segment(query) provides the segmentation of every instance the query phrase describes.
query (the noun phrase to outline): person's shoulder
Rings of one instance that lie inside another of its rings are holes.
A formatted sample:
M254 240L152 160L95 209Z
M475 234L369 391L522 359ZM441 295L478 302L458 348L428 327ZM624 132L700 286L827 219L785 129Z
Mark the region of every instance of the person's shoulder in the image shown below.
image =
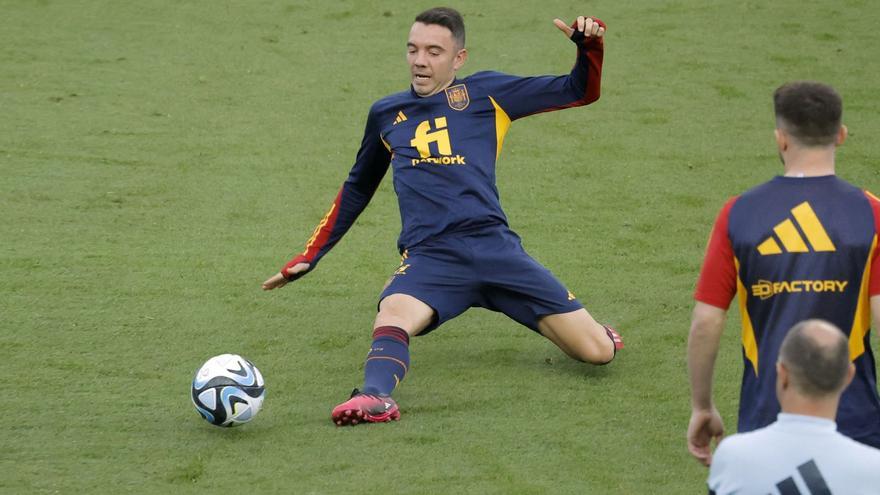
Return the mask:
M406 90L388 95L375 101L370 108L370 113L381 113L395 108L413 99L414 98L410 90Z
M748 455L749 452L752 452L756 444L761 443L770 432L765 428L743 433L739 433L724 437L717 447L714 455L731 456Z
M866 189L862 189L861 191L872 205L876 208L876 207L880 207L880 197L879 197Z
M776 178L773 178L750 188L743 192L740 197L747 199L757 196L759 196L770 193L776 188L778 184Z
M465 84L488 85L496 84L515 77L498 71L479 71L467 76L460 81Z
M710 485L717 485L724 480L734 480L740 478L750 471L755 445L753 432L726 436L718 445L713 453L709 479Z
M880 449L875 448L861 443L839 433L835 433L836 441L841 455L845 455L846 458L851 459L856 463L861 463L866 467L871 466L875 472L880 469Z
M495 78L507 76L508 75L497 71L487 70L485 71L479 71L467 76L462 80L467 81L478 81Z

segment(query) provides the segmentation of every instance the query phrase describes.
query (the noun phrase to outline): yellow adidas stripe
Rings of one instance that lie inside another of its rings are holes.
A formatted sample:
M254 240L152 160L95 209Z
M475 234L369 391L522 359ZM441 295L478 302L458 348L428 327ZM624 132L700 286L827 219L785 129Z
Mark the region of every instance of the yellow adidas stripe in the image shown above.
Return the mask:
M773 229L785 248L787 252L809 252L809 250L793 223L790 219L787 219L777 225Z
M828 235L817 215L808 202L804 202L791 209L792 215L815 252L836 252L836 247ZM773 230L776 236L782 244L781 248L772 235L756 247L761 255L770 255L781 254L784 248L785 252L796 253L811 252L792 219L787 219L775 226Z
M819 252L826 251L835 251L835 247L812 208L808 202L804 202L791 210L795 218L815 251Z
M773 237L770 237L756 247L761 255L768 255L781 254L782 252L780 247Z

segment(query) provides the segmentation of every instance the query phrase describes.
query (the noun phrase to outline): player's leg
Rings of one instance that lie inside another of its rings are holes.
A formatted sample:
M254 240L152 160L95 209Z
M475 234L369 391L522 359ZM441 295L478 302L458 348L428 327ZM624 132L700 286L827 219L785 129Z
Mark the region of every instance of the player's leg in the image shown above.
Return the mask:
M597 322L552 273L526 253L522 247L518 236L511 232L500 232L486 239L492 244L479 250L481 257L481 265L487 275L485 281L489 288L485 291L486 307L500 311L522 324L542 334L574 359L595 364L605 364L613 359L617 349L622 348L623 343L616 331Z
M408 371L410 362L409 349L410 337L418 334L434 321L434 310L425 303L412 296L406 294L396 293L382 299L374 325L372 345L364 366L364 384L360 391L367 394L383 396L390 396L392 392L403 379Z
M435 249L406 257L383 291L373 329L373 341L364 366L364 385L360 390L356 389L349 400L334 408L331 417L336 425L354 425L365 422L382 422L399 419L400 413L397 405L390 396L392 392L404 378L410 367L409 346L409 337L428 332L467 309L474 300L469 288L469 270L462 260L443 255L448 252L459 253L460 249L444 250Z
M430 306L413 296L402 293L394 293L383 298L379 305L379 309L374 324L374 329L385 327L395 327L401 329L409 336L414 336L419 334L432 323L435 313Z
M360 389L355 389L349 399L336 407L331 414L331 418L337 426L352 425L367 422L385 422L400 419L399 408L394 400L390 397L391 393L405 376L409 368L409 339L429 326L434 319L434 309L411 295L396 293L382 298L374 325L373 340L364 367L364 386Z
M550 340L569 356L577 360L597 364L604 364L610 362L614 357L618 348L622 348L623 344L618 334L612 329L597 322L586 309L581 309L565 313L553 314L542 317L538 320L538 328L541 334Z

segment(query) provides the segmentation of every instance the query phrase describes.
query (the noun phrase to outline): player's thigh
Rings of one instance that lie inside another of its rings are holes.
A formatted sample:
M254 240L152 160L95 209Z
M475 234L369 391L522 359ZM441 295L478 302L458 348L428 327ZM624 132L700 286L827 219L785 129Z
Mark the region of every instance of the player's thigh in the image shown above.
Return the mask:
M379 304L379 310L375 319L374 328L385 326L395 326L402 329L412 336L417 335L431 324L435 317L435 311L429 305L410 295L401 293L394 293L383 298Z
M402 328L411 335L428 333L450 319L462 313L476 302L477 282L474 276L474 268L459 254L464 251L454 239L438 245L419 248L405 256L400 266L392 276L380 296L379 313L376 319L376 326L392 325Z
M485 285L483 292L485 302L484 306L495 311L500 311L516 321L540 333L539 322L544 316L569 313L582 309L582 305L568 289L547 269L524 252L517 244L513 249L508 249L506 253L489 255L489 261L499 260L495 266L487 262L483 278Z
M571 312L552 314L541 317L538 321L538 331L572 358L582 361L593 363L605 363L614 358L614 344L608 337L604 327L595 320L586 309L582 308Z

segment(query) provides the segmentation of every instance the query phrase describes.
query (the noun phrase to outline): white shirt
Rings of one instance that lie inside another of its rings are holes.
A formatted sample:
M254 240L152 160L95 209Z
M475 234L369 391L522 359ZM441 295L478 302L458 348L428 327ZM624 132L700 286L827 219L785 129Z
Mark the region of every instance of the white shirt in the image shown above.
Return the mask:
M824 487L834 494L856 495L861 494L880 494L880 450L859 443L837 432L835 421L811 416L780 413L776 422L762 429L725 438L714 452L708 480L709 489L718 495L737 494L825 494Z

